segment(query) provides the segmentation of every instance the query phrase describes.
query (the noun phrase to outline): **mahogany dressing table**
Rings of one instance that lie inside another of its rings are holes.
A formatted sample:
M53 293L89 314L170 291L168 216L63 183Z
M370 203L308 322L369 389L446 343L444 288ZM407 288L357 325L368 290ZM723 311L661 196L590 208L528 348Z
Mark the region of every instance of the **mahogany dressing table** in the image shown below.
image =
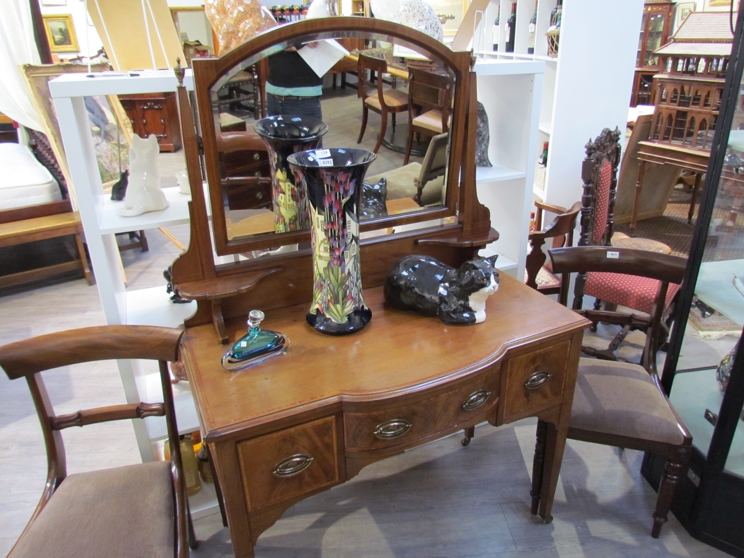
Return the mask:
M474 158L476 112L475 85L470 53L454 52L420 32L385 21L339 17L300 21L265 32L221 57L193 60L196 102L201 134L198 138L185 88L177 89L188 170L192 190L190 247L172 266L173 285L181 296L198 300L197 311L186 323L182 356L201 421L203 436L211 454L237 558L252 557L255 540L293 504L352 478L368 464L486 421L497 426L534 415L548 423L547 436L538 441L535 459L544 461L542 478L533 479L532 511L549 520L566 438L583 330L589 323L575 313L509 277L502 276L499 291L488 299L486 322L472 326L449 326L436 319L384 307L382 284L389 268L405 254L428 254L454 267L476 256L480 249L499 238L484 207L477 201ZM362 222L362 231L375 232L360 243L364 297L372 312L372 320L361 332L341 337L319 334L306 323L313 283L309 230L278 234L270 230L237 238L226 233L232 212L220 187L215 93L232 74L280 49L314 40L349 36L394 41L422 53L452 76L455 88L444 204ZM255 307L267 313L263 327L284 333L290 340L288 353L237 372L228 372L219 365L228 344L244 334L247 313ZM248 254L242 262L218 265L214 255ZM201 182L203 162L212 209L211 228ZM255 258L256 251L297 243L296 248Z

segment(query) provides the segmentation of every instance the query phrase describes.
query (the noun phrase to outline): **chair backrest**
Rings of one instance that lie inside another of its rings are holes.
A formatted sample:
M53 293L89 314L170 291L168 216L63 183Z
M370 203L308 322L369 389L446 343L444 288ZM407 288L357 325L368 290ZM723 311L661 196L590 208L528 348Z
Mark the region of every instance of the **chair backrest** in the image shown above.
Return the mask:
M617 128L613 131L605 128L595 140L591 140L585 145L586 157L582 165L582 174L583 188L581 218L581 229L578 246L609 246L611 241L614 220L613 215L617 184L617 175L621 150L619 141L620 133Z
M185 517L185 487L178 440L178 433L167 361L177 361L182 330L148 326L100 326L53 333L13 343L0 347L0 365L11 380L26 378L41 425L46 447L48 463L47 486L31 521L35 519L67 474L65 451L60 431L71 426L82 426L109 421L160 416L166 417L172 463L176 468L181 493L179 517ZM136 403L82 410L70 414L56 415L40 372L55 368L88 362L115 359L146 359L159 361L163 403Z
M422 113L431 110L437 110L441 112L442 132L447 132L451 110L453 84L451 78L444 74L440 74L417 68L409 67L409 99L408 106L411 120Z
M422 192L427 182L445 174L447 162L447 148L449 137L449 133L443 133L432 137L422 162L421 169L418 179L414 181L417 188L417 193L414 198L417 203L421 203Z
M582 206L581 202L577 202L568 210L539 202L535 202L538 212L536 223L537 230L531 231L529 235L530 251L527 256L525 269L526 273L526 284L532 288L540 290L536 282L537 276L547 259L547 255L543 248L548 239L552 239L550 248L559 248L573 245L573 234L579 212ZM542 211L549 211L557 214L553 221L543 229L542 224ZM558 291L553 291L552 294Z
M567 305L570 281L570 275L574 273L605 272L640 277L658 281L658 286L650 315L650 323L646 325L646 341L641 364L649 371L656 371L656 356L662 339L663 327L662 322L666 305L666 299L670 284L681 284L684 276L687 263L686 258L642 250L600 246L584 246L553 249L549 250L553 271L562 275L559 299L561 304ZM591 320L623 324L632 323L632 315L621 312L611 312L606 310L574 309Z
M359 55L357 72L358 76L358 96L365 99L376 92L381 106L385 106L383 91L383 82L382 75L387 72L387 62L383 59L361 53Z

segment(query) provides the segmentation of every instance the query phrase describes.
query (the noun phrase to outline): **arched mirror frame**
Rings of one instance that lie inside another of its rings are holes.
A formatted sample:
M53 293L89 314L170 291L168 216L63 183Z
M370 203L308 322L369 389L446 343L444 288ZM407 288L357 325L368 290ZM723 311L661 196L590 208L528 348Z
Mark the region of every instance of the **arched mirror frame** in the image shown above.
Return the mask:
M333 17L307 20L277 27L258 35L249 41L217 58L193 59L194 82L204 155L204 161L212 211L212 227L215 251L222 256L310 241L310 234L307 230L277 234L271 233L228 239L219 164L211 94L214 87L238 66L246 67L265 57L267 52L278 51L289 45L316 40L364 35L370 39L392 42L422 52L428 52L441 61L455 76L455 88L450 141L450 148L444 205L436 208L426 208L412 213L384 217L364 222L360 228L364 231L432 220L456 215L467 105L468 78L471 59L470 52L454 52L441 43L416 30L386 21L356 17Z

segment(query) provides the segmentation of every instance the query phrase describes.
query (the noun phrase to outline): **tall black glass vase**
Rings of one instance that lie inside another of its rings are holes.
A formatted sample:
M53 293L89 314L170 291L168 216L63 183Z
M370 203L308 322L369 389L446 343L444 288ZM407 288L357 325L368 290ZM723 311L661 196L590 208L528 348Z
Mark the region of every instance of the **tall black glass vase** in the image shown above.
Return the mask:
M301 230L307 230L310 226L306 191L296 183L287 163L287 157L293 153L316 148L320 143L322 137L328 129L326 124L316 119L290 115L279 115L261 119L254 124L254 130L261 136L268 150L272 176L272 203L274 214L275 229L277 233Z
M361 330L371 319L371 311L366 305L363 299L360 265L358 212L360 204L363 179L368 167L376 157L373 153L363 150L334 148L313 150L294 154L288 157L289 164L298 182L303 184L308 194L311 223L311 233L313 253L314 284L312 305L306 317L309 324L319 332L332 335L342 335Z

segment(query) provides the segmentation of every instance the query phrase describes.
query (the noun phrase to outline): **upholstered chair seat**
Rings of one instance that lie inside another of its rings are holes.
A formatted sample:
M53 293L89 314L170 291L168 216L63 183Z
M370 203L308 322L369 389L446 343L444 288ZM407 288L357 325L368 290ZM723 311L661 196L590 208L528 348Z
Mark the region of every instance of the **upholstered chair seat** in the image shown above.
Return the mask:
M437 134L441 133L442 125L442 114L440 110L430 110L412 119L412 122L416 127L425 129ZM451 123L451 118L449 118L447 123Z
M161 558L174 557L174 533L175 517L173 486L169 462L154 462L70 475L62 483L11 554L12 558L34 558L60 556L80 558L102 558L101 549L107 549L107 556Z
M580 358L579 367L570 423L571 428L603 434L648 440L675 445L683 445L685 437L677 418L667 399L647 371L641 366L629 363Z
M406 93L396 89L387 89L383 94L384 103L386 104L388 108L403 108L407 107L408 98ZM382 109L378 96L370 96L365 99L365 104L379 111Z

